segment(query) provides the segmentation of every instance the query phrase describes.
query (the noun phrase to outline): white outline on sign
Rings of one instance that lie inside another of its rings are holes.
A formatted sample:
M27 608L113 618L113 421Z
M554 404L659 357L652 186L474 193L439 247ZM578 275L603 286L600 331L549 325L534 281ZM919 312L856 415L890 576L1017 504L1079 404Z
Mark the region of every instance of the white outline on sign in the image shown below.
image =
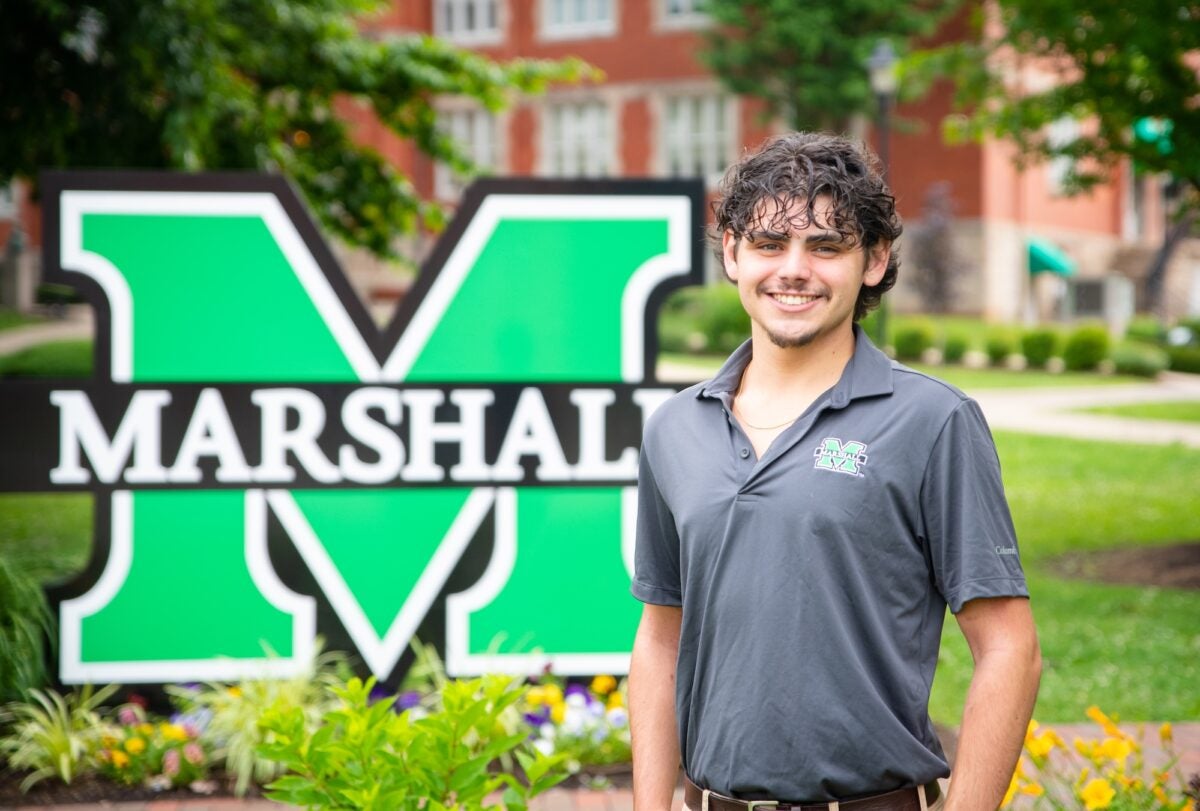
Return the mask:
M127 383L133 380L133 303L127 281L106 258L83 249L82 217L91 213L164 216L257 216L262 219L361 383L402 383L500 222L507 219L665 219L668 224L668 251L644 262L630 277L621 299L621 378L628 384L644 380L644 328L647 300L659 283L688 271L691 260L690 234L691 200L686 196L489 195L482 203L382 368L274 193L227 192L118 192L73 190L61 192L61 267L96 279L109 301L111 319L112 382ZM478 488L471 496L382 641L370 625L287 491L246 490L246 557L253 579L269 602L293 617L293 658L81 663L82 617L98 612L118 593L132 562L131 492L113 493L112 545L101 579L84 595L62 603L61 675L65 682L112 680L128 682L202 678L229 679L260 675L286 676L304 672L315 647L315 601L285 588L271 568L266 549L266 506L268 499L370 667L380 677L388 675L495 500L497 513L495 550L482 579L470 589L447 598L447 671L455 675L498 669L516 673L537 670L549 663L560 674L626 671L629 654L467 655L470 614L485 607L497 596L516 559L516 490ZM621 561L632 572L632 510L636 511L636 489L623 488ZM329 565L329 574L323 575L310 559ZM333 595L340 581L343 597Z
M354 642L363 659L375 674L389 675L491 508L494 500L493 488L476 488L469 495L384 636L380 637L290 491L282 490L268 491L267 499Z
M316 604L314 599L291 591L279 580L270 563L267 547L266 506L263 490L246 490L244 502L245 560L251 579L264 599L279 611L293 617L292 657L216 658L193 660L157 660L83 663L82 658L82 621L107 606L119 591L128 576L133 556L133 504L131 491L114 491L112 495L112 520L110 553L101 577L88 593L61 603L62 630L60 656L60 674L64 683L92 683L115 681L127 683L180 681L197 679L230 680L249 678L293 676L305 672L315 652Z

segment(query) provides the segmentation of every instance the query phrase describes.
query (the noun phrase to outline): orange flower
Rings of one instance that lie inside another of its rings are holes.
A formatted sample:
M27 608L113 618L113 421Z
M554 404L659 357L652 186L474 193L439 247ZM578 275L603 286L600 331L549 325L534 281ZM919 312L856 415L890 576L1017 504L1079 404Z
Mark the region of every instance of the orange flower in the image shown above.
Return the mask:
M111 752L112 762L118 768L124 768L129 764L130 760L126 754L118 750Z

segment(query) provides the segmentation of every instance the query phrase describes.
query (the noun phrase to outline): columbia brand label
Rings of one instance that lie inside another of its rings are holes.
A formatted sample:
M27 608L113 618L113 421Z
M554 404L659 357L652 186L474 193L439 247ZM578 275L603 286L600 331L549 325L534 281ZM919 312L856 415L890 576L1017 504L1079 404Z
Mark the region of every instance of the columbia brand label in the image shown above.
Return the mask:
M868 457L865 453L867 447L864 443L852 440L844 443L839 438L825 438L815 450L814 455L816 459L814 467L821 470L827 470L854 476L863 476L862 469L866 464Z
M658 305L674 287L701 282L703 185L679 181L487 181L471 187L389 326L378 329L293 189L279 177L245 174L106 173L44 174L45 260L48 277L80 288L97 314L94 373L88 380L0 381L0 491L89 493L95 506L93 563L76 580L51 594L59 616L58 675L65 684L224 680L305 673L322 635L328 648L354 652L379 679L400 679L414 637L441 649L450 674L554 672L564 674L626 673L641 606L630 599L639 443L644 420L676 390L654 381Z

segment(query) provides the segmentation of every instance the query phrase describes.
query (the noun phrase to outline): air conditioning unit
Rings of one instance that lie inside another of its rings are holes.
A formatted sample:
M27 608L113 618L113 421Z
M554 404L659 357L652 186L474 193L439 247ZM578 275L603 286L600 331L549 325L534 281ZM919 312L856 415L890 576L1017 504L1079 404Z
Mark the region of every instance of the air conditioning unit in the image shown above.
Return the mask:
M1070 279L1065 305L1067 319L1084 320L1103 320L1112 334L1122 335L1135 312L1135 293L1133 281L1123 276L1111 275L1099 278L1086 278Z

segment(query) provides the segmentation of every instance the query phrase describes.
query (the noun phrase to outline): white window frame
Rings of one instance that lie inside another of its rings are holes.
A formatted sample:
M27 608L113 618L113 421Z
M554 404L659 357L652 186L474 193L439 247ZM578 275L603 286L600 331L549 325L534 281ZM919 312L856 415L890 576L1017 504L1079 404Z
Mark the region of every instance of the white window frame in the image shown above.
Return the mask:
M618 26L619 0L539 0L540 16L539 37L544 40L564 40L616 35ZM606 19L556 20L555 10L556 6L564 8L581 6L592 11L607 7L610 13Z
M695 152L694 137L697 131L713 133L718 136L714 141L699 147L708 153L701 159L704 181L709 188L716 186L727 167L736 157L740 145L738 97L710 86L705 88L684 89L659 94L656 98L657 125L656 150L657 174L670 177L692 177L697 175L677 173L672 168L672 152L676 149ZM709 100L715 104L708 121L702 121L700 126L693 125L688 131L680 133L671 119L672 105L682 102L702 103Z
M474 46L499 44L503 41L507 14L507 4L505 0L433 0L432 5L433 29L434 34L458 45ZM446 9L452 9L456 15L464 15L468 7L474 8L477 21L490 5L495 7L495 28L478 27L469 30L461 28L453 30L447 28L445 22Z
M711 17L705 12L697 9L697 6L702 5L704 0L654 0L656 27L665 30L690 30L708 27L711 23ZM671 6L676 3L690 6L689 10L678 13L671 13Z
M539 158L540 174L549 177L575 177L598 178L619 176L620 169L618 143L619 131L616 106L608 99L592 96L549 99L540 107L540 141ZM584 160L557 160L563 152L562 143L567 141L574 143L567 155L585 155ZM581 120L590 113L600 115L601 122ZM588 157L602 159L598 170ZM576 113L572 119L562 115L565 110L572 110ZM583 138L584 144L576 143ZM594 141L590 146L585 142Z
M460 178L444 163L436 162L434 166L434 194L438 199L450 201L458 199L467 185L477 177L498 175L505 172L507 118L480 107L460 105L438 107L439 124L465 121L468 129L475 130L485 122L491 126L491 143L483 145L476 139L477 131L464 138L461 133L463 125L452 123L447 128L460 144L464 145L468 154L480 169L480 174L470 178Z
M1080 131L1080 125L1078 120L1069 116L1063 116L1050 123L1047 128L1046 140L1051 147L1060 147L1071 143L1079 137ZM1074 159L1064 156L1050 158L1046 165L1046 173L1047 189L1050 194L1058 196L1065 194L1065 180L1075 163Z

